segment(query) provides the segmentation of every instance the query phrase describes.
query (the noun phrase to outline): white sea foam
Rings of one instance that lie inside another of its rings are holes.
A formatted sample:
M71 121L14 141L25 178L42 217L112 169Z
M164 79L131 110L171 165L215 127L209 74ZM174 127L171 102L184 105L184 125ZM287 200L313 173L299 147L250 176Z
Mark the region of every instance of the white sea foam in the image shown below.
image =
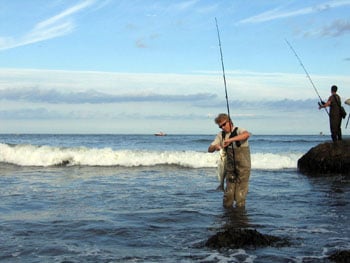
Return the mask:
M24 145L12 145L0 143L0 162L13 164L21 166L51 166L58 165L107 166L123 166L128 167L162 165L176 165L193 168L217 168L219 157L220 154L194 151L160 151L138 150L116 150L109 148L89 148L83 147L69 148L46 146ZM282 154L256 153L252 155L252 169L275 169L296 168L297 160L302 155L294 154Z
M296 168L298 159L302 157L302 153L281 153L277 154L269 153L255 153L257 154L252 154L251 158L252 164L252 168L266 170L264 169L271 170L295 168Z

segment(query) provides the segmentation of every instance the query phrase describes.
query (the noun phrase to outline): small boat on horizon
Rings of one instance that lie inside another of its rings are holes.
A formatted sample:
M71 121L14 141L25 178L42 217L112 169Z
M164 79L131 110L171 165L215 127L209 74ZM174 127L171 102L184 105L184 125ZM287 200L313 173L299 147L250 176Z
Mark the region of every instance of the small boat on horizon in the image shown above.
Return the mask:
M158 133L153 134L156 136L166 136L166 134L162 132L158 132Z

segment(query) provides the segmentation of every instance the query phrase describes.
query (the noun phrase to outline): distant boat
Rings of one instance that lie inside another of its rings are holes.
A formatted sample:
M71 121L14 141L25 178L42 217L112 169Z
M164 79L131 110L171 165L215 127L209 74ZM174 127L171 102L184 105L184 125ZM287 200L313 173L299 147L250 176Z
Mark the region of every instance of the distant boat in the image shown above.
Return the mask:
M166 134L162 132L158 132L158 133L153 134L156 136L166 136Z

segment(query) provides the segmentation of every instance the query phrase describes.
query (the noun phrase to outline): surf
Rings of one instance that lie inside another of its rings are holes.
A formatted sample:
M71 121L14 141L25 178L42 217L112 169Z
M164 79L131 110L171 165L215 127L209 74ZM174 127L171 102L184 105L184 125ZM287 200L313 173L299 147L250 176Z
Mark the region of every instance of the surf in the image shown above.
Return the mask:
M43 167L56 166L113 166L132 167L147 166L170 165L176 165L182 167L197 169L200 168L217 168L220 163L221 154L211 154L206 152L186 150L182 151L156 150L133 150L123 149L121 150L109 148L69 147L59 147L44 145L43 146L27 144L10 144L0 143L0 162L21 166L39 166ZM287 169L296 169L298 160L302 155L302 153L266 153L259 152L251 154L252 164L252 169L272 170Z

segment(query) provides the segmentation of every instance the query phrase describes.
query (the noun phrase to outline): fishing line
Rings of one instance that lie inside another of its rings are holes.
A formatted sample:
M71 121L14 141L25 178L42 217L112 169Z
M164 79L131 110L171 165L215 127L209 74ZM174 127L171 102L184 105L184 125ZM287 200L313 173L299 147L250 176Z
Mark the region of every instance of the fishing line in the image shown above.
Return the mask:
M292 46L288 41L289 40L285 39L286 42L290 48L291 49L298 60L304 71L305 71L306 75L313 87L320 100L319 104L320 106L320 103L324 104L324 103L317 90L309 74L301 60ZM328 115L329 115L327 108L324 108Z

